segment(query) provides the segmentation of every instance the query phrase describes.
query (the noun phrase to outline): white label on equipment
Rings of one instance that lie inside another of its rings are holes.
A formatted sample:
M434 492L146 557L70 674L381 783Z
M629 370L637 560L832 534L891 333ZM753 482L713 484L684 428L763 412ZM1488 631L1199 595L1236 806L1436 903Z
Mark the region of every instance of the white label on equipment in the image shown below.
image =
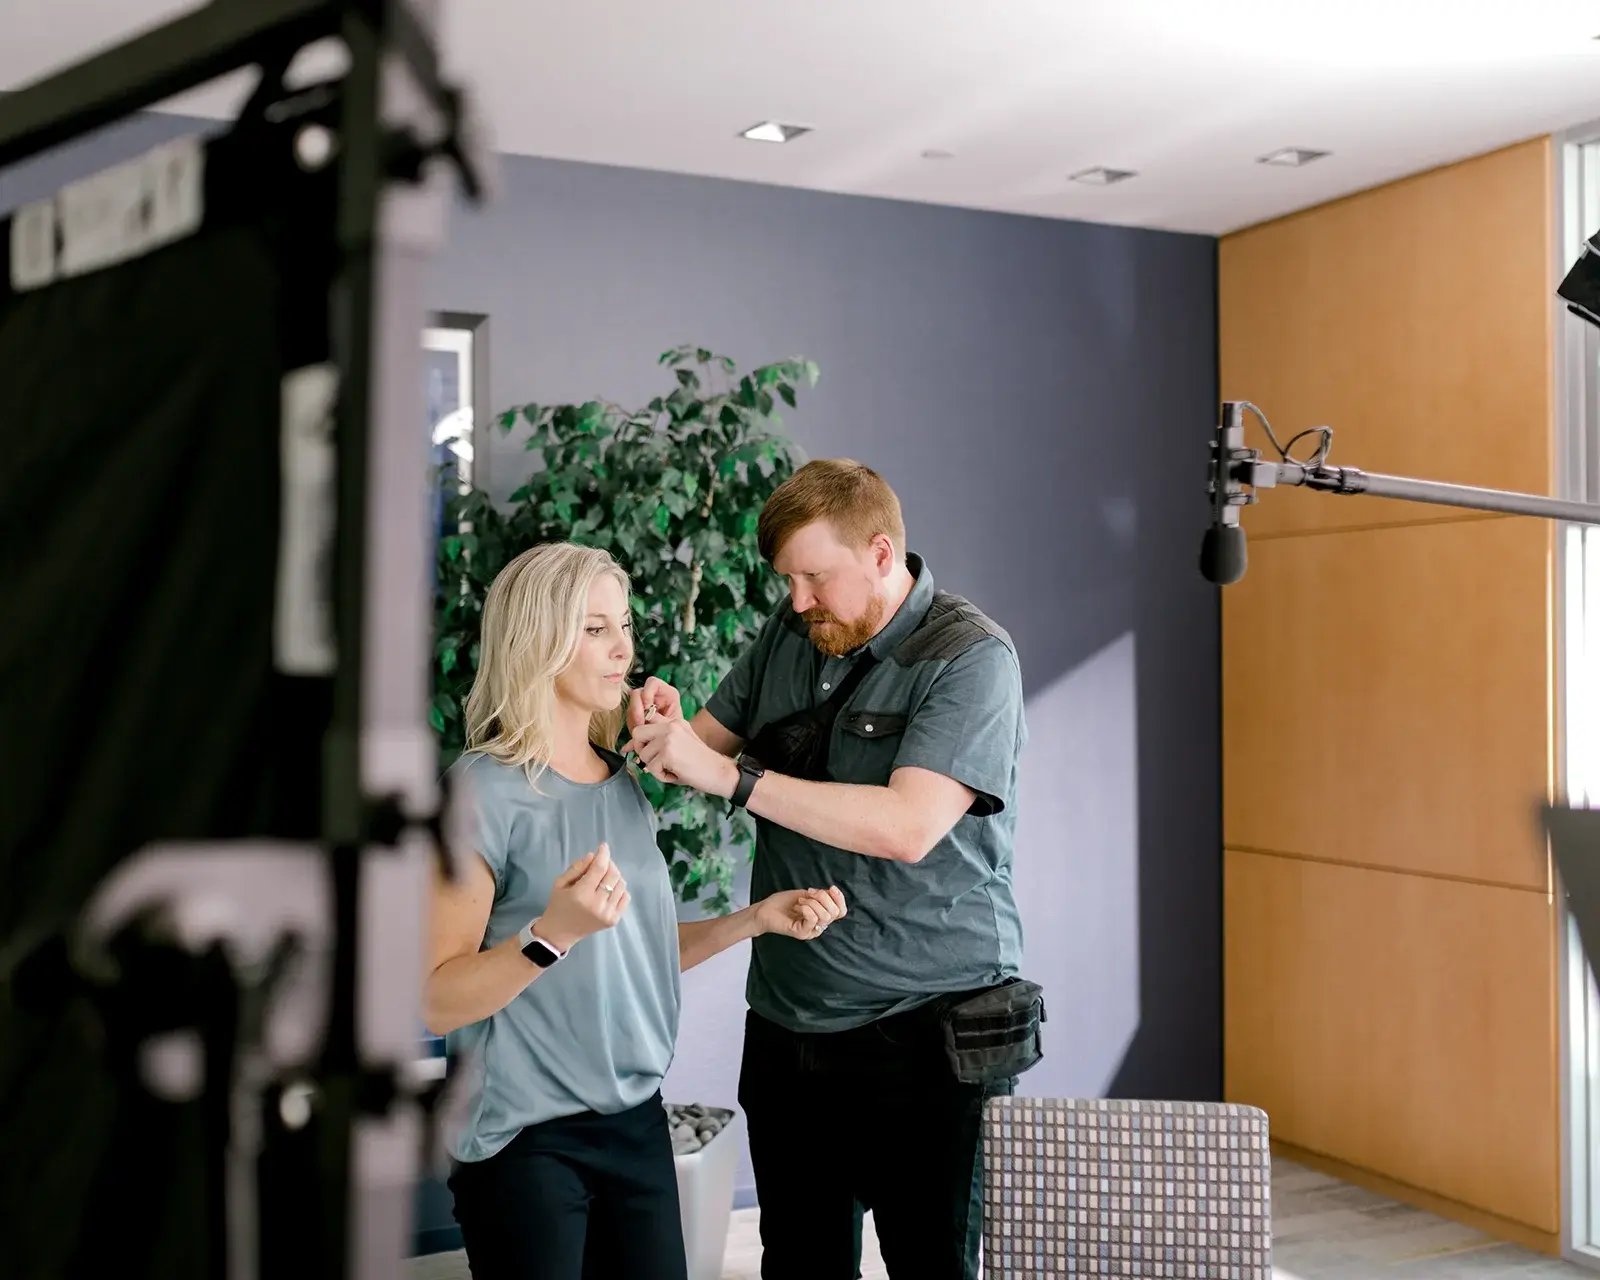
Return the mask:
M139 158L62 188L56 198L62 241L59 269L61 277L70 277L126 261L195 232L202 223L204 150L200 138L187 138L156 148Z
M335 670L337 655L334 621L334 547L336 524L336 455L334 419L338 388L337 369L330 364L303 367L288 374L282 382L280 535L274 632L275 667L286 674L304 676L328 675Z
M11 287L18 292L39 288L52 282L56 276L56 230L55 207L53 201L41 201L27 205L16 211L12 220L10 244Z

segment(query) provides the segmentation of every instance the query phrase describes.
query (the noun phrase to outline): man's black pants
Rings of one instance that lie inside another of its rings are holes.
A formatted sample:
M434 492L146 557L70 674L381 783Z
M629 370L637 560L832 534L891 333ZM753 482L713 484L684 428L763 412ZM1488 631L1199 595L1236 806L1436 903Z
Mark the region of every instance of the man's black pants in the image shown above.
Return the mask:
M483 1161L456 1163L449 1182L473 1280L685 1280L686 1264L675 1169L666 1114L659 1095L636 1108L611 1116L589 1113L529 1126L497 1154Z
M981 1232L981 1112L985 1098L1013 1092L1014 1078L977 1086L956 1081L943 1055L939 1027L930 1010L913 1010L846 1032L798 1034L751 1013L747 1017L739 1097L746 1119L760 1211L763 1280L853 1280L859 1273L861 1212L869 1209L891 1280L976 1280Z

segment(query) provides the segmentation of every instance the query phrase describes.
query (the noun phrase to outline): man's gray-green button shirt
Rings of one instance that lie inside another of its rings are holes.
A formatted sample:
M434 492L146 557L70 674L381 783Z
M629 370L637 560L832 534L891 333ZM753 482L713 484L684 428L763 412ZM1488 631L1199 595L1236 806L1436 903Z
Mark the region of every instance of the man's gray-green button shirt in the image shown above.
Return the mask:
M836 719L830 742L829 774L836 782L886 787L895 769L916 766L956 779L977 794L973 806L918 864L905 864L845 851L758 818L751 899L786 889L837 885L846 896L848 915L813 943L770 936L755 939L747 987L747 1001L754 1012L794 1031L842 1031L921 1004L942 993L989 986L1019 971L1023 935L1011 883L1018 759L1027 737L1019 663L1009 635L967 601L935 590L932 575L918 555L906 557L916 583L897 613L867 646L841 658L827 657L812 644L804 624L786 602L724 679L706 706L721 725L747 741L767 723L822 702L867 648L877 659Z

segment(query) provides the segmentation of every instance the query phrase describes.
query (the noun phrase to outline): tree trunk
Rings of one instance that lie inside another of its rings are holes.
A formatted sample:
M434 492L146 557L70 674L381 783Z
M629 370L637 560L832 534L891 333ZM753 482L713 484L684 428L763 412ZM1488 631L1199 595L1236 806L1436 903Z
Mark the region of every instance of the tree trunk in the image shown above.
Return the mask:
M683 621L683 628L686 634L693 634L696 627L695 610L702 574L702 566L696 558L691 564L691 582L689 595L685 605Z
M692 635L696 629L695 610L703 569L697 557L691 560L691 586L683 617L683 628L686 633ZM699 513L702 520L708 519L711 510L718 476L714 465L710 470L710 477L705 498Z

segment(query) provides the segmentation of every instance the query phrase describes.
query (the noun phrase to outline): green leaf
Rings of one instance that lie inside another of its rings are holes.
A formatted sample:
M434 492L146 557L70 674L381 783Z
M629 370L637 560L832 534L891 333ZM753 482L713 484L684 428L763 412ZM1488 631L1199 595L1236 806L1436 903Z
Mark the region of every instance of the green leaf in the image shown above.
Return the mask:
M780 383L778 387L779 394L785 402L791 407L797 407L797 400L796 395L792 387L787 383Z
M520 411L524 419L531 425L537 425L541 410L541 406L535 403L531 403L523 405Z
M442 545L447 559L451 562L459 560L462 550L462 539L458 536L453 535L444 537Z
M515 425L518 415L515 409L506 411L499 415L498 422L503 431L508 431Z
M654 526L660 535L666 536L670 524L671 512L665 504L657 505L654 515Z
M455 636L448 635L441 638L437 647L437 654L441 671L445 674L451 673L457 664L459 639Z

